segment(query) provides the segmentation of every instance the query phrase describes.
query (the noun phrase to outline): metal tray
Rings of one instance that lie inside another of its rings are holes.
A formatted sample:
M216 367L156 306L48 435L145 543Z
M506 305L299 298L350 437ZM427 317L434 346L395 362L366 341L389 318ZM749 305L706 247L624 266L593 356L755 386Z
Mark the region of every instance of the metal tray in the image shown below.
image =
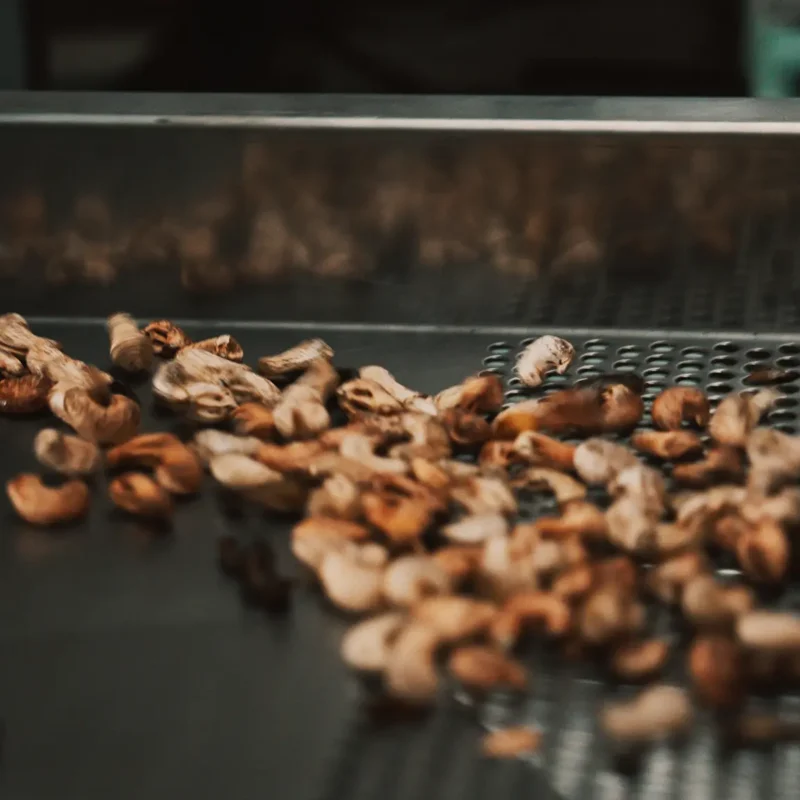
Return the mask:
M800 745L783 745L768 753L744 751L723 757L708 726L702 722L684 746L656 748L632 777L616 773L595 727L595 711L602 700L628 688L608 682L594 666L565 664L545 649L529 653L535 687L524 704L511 706L497 700L475 709L448 690L430 717L402 724L381 723L365 712L364 687L340 665L337 646L347 623L310 586L297 590L286 619L271 619L244 609L233 586L216 571L214 541L223 531L270 538L288 572L295 570L287 549L289 522L254 514L232 518L209 484L200 496L178 506L172 535L154 539L134 521L113 513L98 478L90 519L76 528L43 534L14 518L4 494L0 502L4 533L0 556L0 711L5 731L0 780L3 796L17 800L197 797L247 798L258 792L295 800L452 799L524 796L582 798L791 798L800 777ZM483 368L503 374L511 403L523 396L512 375L514 355L525 339L544 330L348 325L273 325L218 322L186 326L192 336L230 331L242 342L247 360L285 348L313 331L333 345L340 366L382 363L408 385L431 393ZM705 387L713 398L743 386L747 363L800 358L800 340L789 337L567 329L554 331L571 339L579 352L567 376L549 376L544 391L611 368L647 373L649 399L662 387L684 382ZM477 754L481 730L510 720L535 722L546 732L542 753L531 761L488 763ZM35 331L62 341L67 351L100 367L109 364L103 321L30 319ZM0 481L35 466L31 445L34 433L48 421L0 419ZM800 383L790 383L768 421L790 432L800 423ZM134 387L145 412L143 429L188 432L183 422L153 409L147 383ZM782 710L800 712L800 696L785 696L778 701ZM534 516L547 505L526 505L523 515ZM680 654L669 675L681 679ZM655 625L667 633L671 621L659 618Z

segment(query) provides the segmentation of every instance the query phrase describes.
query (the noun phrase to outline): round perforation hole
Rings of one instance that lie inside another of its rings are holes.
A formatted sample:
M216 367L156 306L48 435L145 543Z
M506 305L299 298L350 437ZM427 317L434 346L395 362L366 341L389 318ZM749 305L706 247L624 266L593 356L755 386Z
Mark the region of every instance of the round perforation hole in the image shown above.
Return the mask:
M708 351L702 348L696 347L686 347L681 350L681 354L684 358L691 359L701 359L706 356Z
M602 364L605 360L605 356L591 353L586 353L581 356L581 361L587 364Z
M518 377L514 376L509 379L507 383L510 388L515 388L523 386L522 381Z
M504 355L510 353L512 349L508 342L501 341L493 343L488 346L488 350L490 353Z
M736 352L740 349L738 345L733 342L729 341L723 341L714 345L713 350L717 352L724 353L732 353Z
M702 371L703 365L700 363L688 361L683 361L685 362L681 362L677 365L677 369L680 373L689 374L693 374Z
M504 366L508 363L508 359L501 355L492 355L484 358L483 360L483 364L488 367L499 367Z
M800 355L800 345L796 343L786 343L778 347L779 352L784 355Z
M622 359L617 361L613 365L613 370L619 372L632 372L636 370L637 366L636 362L626 359Z
M647 382L662 382L667 378L668 374L667 370L656 368L650 368L643 371L643 376Z
M769 368L769 364L761 362L748 362L743 366L743 370L748 373L750 373L761 370L767 369Z
M737 358L730 356L722 355L712 357L711 362L712 365L719 366L734 367L737 363Z
M582 377L597 377L602 374L600 370L593 366L580 366L577 371Z
M695 374L684 374L682 375L678 375L675 380L676 385L689 386L698 386L702 382L702 378Z
M478 374L481 376L495 375L502 376L504 372L502 369L494 368L488 368L483 370Z
M754 388L748 388L750 389L745 389L740 392L741 395L746 396L752 396L758 393L761 390Z
M706 388L708 395L722 396L728 394L733 391L733 387L729 384L720 382L715 382L708 385Z
M735 378L735 374L729 370L723 369L714 369L709 374L709 379L713 382L720 382L732 380Z
M798 400L794 398L788 397L781 397L776 400L775 403L776 408L783 409L787 409L796 408L798 405Z
M672 352L676 348L673 344L667 341L663 340L658 340L660 341L653 342L650 346L651 351L655 353L668 353Z
M779 431L789 434L795 434L797 429L795 425L787 423L781 423L774 426Z
M769 358L771 355L770 351L763 348L757 348L752 348L746 351L745 356L752 360L763 360Z
M518 389L511 389L506 391L504 396L508 400L518 400L527 397L527 393L525 391Z
M773 423L793 423L797 418L797 414L795 411L782 409L780 410L772 411L768 417L769 421Z
M636 356L640 355L642 351L641 347L634 345L627 345L620 347L617 351L618 355L623 356L629 357Z
M646 362L651 366L656 367L667 367L670 363L670 359L662 355L654 355L646 358Z
M788 395L792 395L797 394L800 389L797 385L792 384L788 384L777 387L783 394Z
M554 385L561 385L567 383L569 379L566 375L554 373L550 373L545 379L547 384Z
M591 352L604 351L608 349L609 345L607 341L600 339L593 339L587 341L584 345L584 349Z
M800 358L793 356L784 356L776 359L775 363L779 367L784 368L792 368L800 366Z

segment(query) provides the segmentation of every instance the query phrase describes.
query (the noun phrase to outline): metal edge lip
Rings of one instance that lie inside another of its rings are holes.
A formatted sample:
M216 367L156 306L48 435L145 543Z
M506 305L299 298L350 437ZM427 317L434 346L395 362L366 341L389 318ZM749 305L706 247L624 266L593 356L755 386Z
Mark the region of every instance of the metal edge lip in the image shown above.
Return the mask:
M757 134L790 135L800 133L800 103L754 99L728 100L617 98L560 98L340 95L236 95L202 94L34 93L0 92L0 125L65 125L76 124L109 126L132 125L145 126L271 128L503 132L544 132L666 134Z

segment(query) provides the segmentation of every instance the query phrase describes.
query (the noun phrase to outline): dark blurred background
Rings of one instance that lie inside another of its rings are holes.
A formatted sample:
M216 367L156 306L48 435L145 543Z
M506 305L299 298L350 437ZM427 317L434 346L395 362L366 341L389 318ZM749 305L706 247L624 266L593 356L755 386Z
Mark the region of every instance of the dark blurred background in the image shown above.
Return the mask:
M280 6L269 2L233 0L212 3L181 0L110 0L99 2L54 0L0 0L0 85L8 89L281 92L343 92L678 95L726 96L747 94L743 60L743 4L734 0L545 0L477 2L470 0L388 0L384 2L296 0Z

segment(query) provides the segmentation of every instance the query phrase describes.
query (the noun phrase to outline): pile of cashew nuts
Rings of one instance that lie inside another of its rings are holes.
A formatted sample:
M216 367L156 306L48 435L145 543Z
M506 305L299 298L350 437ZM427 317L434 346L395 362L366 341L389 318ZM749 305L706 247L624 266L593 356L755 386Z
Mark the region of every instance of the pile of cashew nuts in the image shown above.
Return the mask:
M344 381L329 345L313 338L247 367L240 346L231 335L195 342L169 320L155 321L141 330L128 315L109 317L110 361L127 372L151 370L155 400L198 426L189 442L167 433L140 433L137 402L117 392L111 374L64 354L59 343L36 336L18 314L0 316L0 413L25 414L48 410L75 433L52 427L40 431L33 446L38 460L60 483L27 473L8 481L7 493L18 515L33 525L54 525L82 518L92 499L86 477L107 467L111 502L128 514L168 520L175 496L198 494L207 474L237 501L295 517L290 550L330 603L354 619L341 644L341 657L355 672L376 677L384 697L408 706L427 708L453 682L478 699L497 690L524 695L533 682L519 651L528 637L539 638L571 658L589 659L619 682L643 686L632 699L605 704L599 724L614 748L629 752L688 732L699 704L717 715L725 742L752 747L800 737L800 721L748 710L750 690L780 691L800 685L800 616L761 607L762 597L787 583L797 569L791 544L800 527L800 439L758 424L778 396L781 370L764 370L764 386L729 395L714 408L699 388L668 387L652 402L653 429L636 430L644 412L643 381L632 374L607 374L549 394L540 388L548 371L566 372L576 352L570 343L551 335L538 338L520 354L515 370L532 397L502 410L503 384L494 373L475 375L430 397L405 387L381 366L366 366ZM271 611L286 609L292 583L279 574L267 543L244 544L230 534L218 541L218 564L241 588L244 598ZM485 755L503 758L534 752L543 732L523 725L493 731L482 741ZM648 630L648 609L656 603L681 614L691 635L688 649ZM526 492L551 494L558 512L521 522L519 500ZM689 689L662 681L677 659L686 659Z

